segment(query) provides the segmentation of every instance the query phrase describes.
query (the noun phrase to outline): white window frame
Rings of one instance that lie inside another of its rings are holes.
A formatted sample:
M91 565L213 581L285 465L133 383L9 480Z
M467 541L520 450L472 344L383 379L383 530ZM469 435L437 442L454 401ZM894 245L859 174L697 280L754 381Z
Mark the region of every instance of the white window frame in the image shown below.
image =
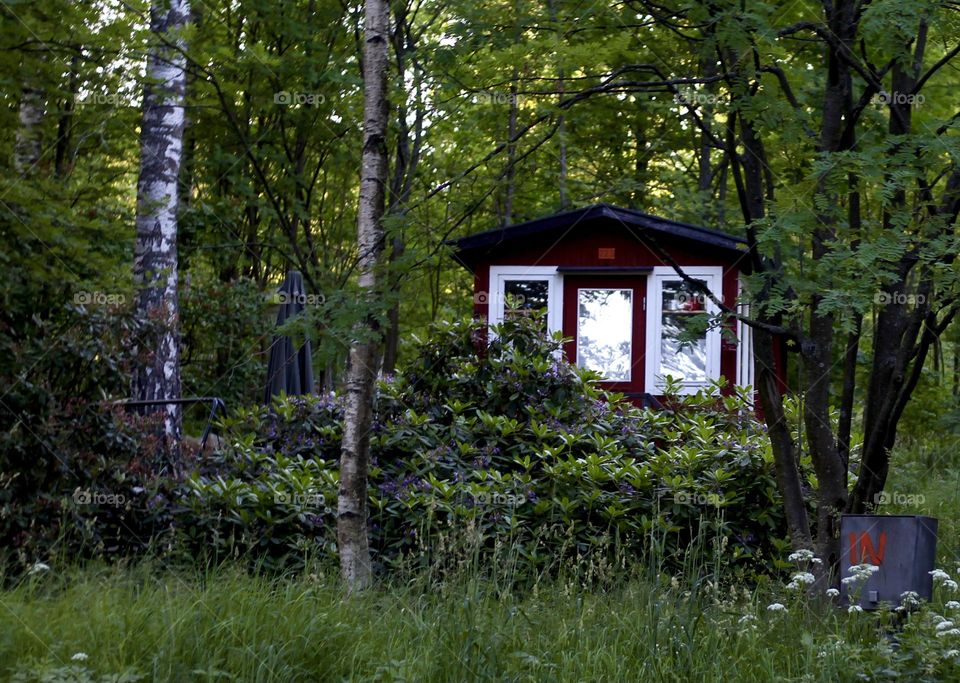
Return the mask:
M658 393L662 391L665 383L657 373L661 363L661 325L663 283L667 280L676 280L681 278L671 266L655 266L648 277L647 298L647 334L645 368L645 390L650 393ZM707 382L684 381L679 383L679 393L684 394L692 394L709 386L709 382L720 377L721 340L721 331L718 326L709 328L706 335L707 371ZM722 300L722 288L723 266L679 266L686 276L705 281L709 289L717 298ZM708 299L705 303L705 312L712 315L719 313L717 306Z
M581 364L580 323L579 311L580 293L584 291L594 291L598 290L609 291L628 291L630 296L631 315L628 321L630 335L629 364L626 379L604 379L600 382L613 383L629 383L633 381L633 354L635 341L634 334L634 316L637 304L634 289L631 285L621 287L582 287L577 289L575 326L576 354L575 363L577 367L584 368Z
M557 266L490 266L489 273L488 320L490 326L504 322L505 309L505 281L510 280L547 281L548 287L547 330L551 333L562 331L563 307L563 276L557 272Z
M752 335L752 327L738 319L736 328L737 342L737 385L754 387L754 365ZM739 315L750 318L750 304L741 300L745 286L742 278L738 278L738 299L737 308Z

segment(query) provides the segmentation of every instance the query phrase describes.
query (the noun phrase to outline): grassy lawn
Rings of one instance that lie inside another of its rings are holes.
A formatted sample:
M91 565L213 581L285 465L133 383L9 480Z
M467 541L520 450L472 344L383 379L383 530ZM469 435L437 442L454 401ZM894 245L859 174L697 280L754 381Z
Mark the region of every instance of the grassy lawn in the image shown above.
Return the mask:
M86 670L97 674L133 672L158 681L213 680L269 681L654 680L799 680L804 672L816 672L815 680L838 680L846 662L817 656L841 626L832 616L827 617L822 637L799 642L800 624L810 622L811 614L796 620L755 607L753 596L684 597L683 591L635 579L613 590L583 590L574 582L503 594L489 583L473 580L436 586L382 587L357 599L343 600L331 582L322 578L260 579L229 571L194 577L137 570L88 570L61 577L47 572L4 594L0 622L0 660L5 671ZM759 613L759 628L739 623L744 613ZM86 653L86 661L70 661L76 653Z
M310 576L281 579L257 578L227 569L194 576L136 568L40 572L2 595L0 607L0 676L25 681L149 680L154 681L594 681L854 681L865 671L869 680L897 680L882 675L882 670L904 671L903 665L936 672L934 679L916 676L911 680L939 680L945 670L960 675L960 657L944 653L947 644L934 637L934 623L904 638L904 647L896 653L877 628L874 616L815 606L772 586L762 589L695 590L637 577L610 588L585 589L575 581L560 581L522 591L501 591L494 583L470 578L433 585L382 586L358 598L344 599L329 578ZM787 612L768 611L774 592L787 604Z

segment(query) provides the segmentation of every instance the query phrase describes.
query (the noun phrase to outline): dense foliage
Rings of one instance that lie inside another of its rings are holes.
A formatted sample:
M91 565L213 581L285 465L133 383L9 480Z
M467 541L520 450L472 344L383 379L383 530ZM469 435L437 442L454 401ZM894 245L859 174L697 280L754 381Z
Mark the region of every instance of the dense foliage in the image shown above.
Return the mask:
M170 522L170 513L163 492L171 484L153 478L151 464L142 454L154 451L145 440L147 420L114 405L110 397L125 393L129 369L138 352L136 341L146 325L121 311L76 306L65 310L60 328L49 323L39 326L36 334L9 348L14 373L2 392L5 411L0 416L0 560L26 566L52 555L117 556L140 552L159 536Z
M509 546L518 551L526 568L540 570L574 555L603 554L615 548L638 555L654 550L659 558L678 564L693 541L716 547L726 561L747 564L770 557L784 531L769 452L761 425L748 413L745 397L710 395L676 398L675 408L661 411L638 410L620 397L597 390L594 376L559 359L560 340L544 338L535 324L524 319L505 322L488 342L475 322L442 323L419 345L415 363L380 385L378 412L372 439L373 471L371 480L372 542L380 564L410 559L430 563L459 561L457 554L436 552L454 546L487 553ZM255 553L255 557L283 561L331 546L340 423L339 398L326 396L296 397L234 415L228 425L229 446L201 468L189 482L192 523L186 526L198 548L212 548L220 555Z
M641 410L596 388L594 376L559 359L560 340L543 336L537 323L522 319L505 322L489 340L477 322L442 323L418 347L417 361L381 383L372 443L371 538L379 566L401 563L456 563L467 553L518 552L525 570L546 570L573 556L654 553L658 558L678 565L692 542L711 547L726 561L748 566L771 557L784 531L770 457L761 425L748 413L745 397L712 395L676 398L675 407L661 411ZM234 410L223 426L222 450L192 461L190 476L182 482L149 476L138 420L75 386L73 401L49 404L46 421L25 423L5 435L4 470L20 474L4 479L4 539L21 568L60 553L114 558L149 551L217 560L236 555L269 568L289 567L335 551L333 527L342 416L341 399L333 394L278 399L273 405ZM124 356L100 355L103 349L65 344L56 361L74 369L83 359L101 369L96 392L122 382ZM20 401L41 387L26 383L13 396ZM105 324L103 316L85 316L88 325ZM41 376L76 380L49 370Z

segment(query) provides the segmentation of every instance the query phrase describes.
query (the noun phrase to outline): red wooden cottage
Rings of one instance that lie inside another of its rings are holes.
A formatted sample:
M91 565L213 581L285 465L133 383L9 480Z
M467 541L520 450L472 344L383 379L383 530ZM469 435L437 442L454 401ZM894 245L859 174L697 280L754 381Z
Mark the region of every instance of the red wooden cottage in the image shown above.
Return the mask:
M723 331L715 326L704 329L702 312L717 312L715 304L676 274L672 261L688 276L702 283L726 305L734 306L739 294L741 273L747 265L744 241L725 233L605 204L599 204L469 236L452 242L457 260L475 275L474 314L495 324L518 308L545 308L547 329L571 338L565 349L570 362L602 373L606 388L624 393L639 403L660 395L667 375L678 381L682 393L693 393L722 376L732 383L751 386L754 380L749 327L732 320Z

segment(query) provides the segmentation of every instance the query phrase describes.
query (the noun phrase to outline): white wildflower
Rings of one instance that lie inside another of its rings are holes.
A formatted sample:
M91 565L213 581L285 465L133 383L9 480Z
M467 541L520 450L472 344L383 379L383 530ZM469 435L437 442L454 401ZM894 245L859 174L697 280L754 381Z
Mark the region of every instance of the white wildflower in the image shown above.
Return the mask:
M88 658L88 654L83 652L77 652L71 656L71 661L86 661Z
M814 559L814 552L808 549L801 549L790 554L787 559L792 562L799 562L810 561Z
M951 591L958 591L958 584L956 581L948 579L943 582L943 587Z
M951 649L943 653L943 659L955 658L960 656L960 650L955 649Z
M781 603L774 602L767 606L767 610L773 612L786 612L787 608Z
M879 571L879 566L866 563L850 566L847 571L849 575L841 580L841 584L850 585L867 581L873 573Z
M960 629L955 628L947 630L937 632L935 636L939 637L956 636L960 635Z
M954 627L954 622L947 620L945 620L938 623L934 628L938 631L944 631L950 629Z
M935 569L927 573L929 573L932 577L934 582L939 584L940 583L950 580L950 576L944 571L940 569Z
M859 605L850 605L848 608L848 613L859 613L863 612L863 608Z
M49 565L41 562L37 562L29 569L28 573L32 575L40 572L49 571L50 569Z
M827 592L826 593L827 597L834 598L838 597L840 595L840 591L834 588L830 588L825 591Z
M900 599L902 604L908 604L915 605L919 604L919 595L914 591L906 591L900 594Z
M751 622L756 621L756 616L752 614L744 614L738 621L739 624L747 624Z
M960 602L953 600L946 602L945 604L945 608L949 610L956 609L960 608Z
M794 590L806 585L814 584L815 578L813 574L809 572L798 572L793 575L791 582L787 586L788 589Z

